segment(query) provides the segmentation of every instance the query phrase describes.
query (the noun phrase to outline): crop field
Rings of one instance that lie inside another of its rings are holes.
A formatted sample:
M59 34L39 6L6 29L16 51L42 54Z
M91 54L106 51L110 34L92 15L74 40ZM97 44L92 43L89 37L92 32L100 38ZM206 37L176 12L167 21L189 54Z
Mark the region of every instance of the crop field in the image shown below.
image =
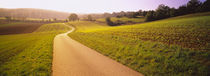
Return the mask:
M134 18L129 18L125 17L119 18L113 17L112 16L111 21L116 22L117 21L121 21L125 23L141 23L145 21L144 17ZM105 23L106 22L105 18L100 18L102 19L97 19L96 21Z
M0 35L0 76L50 76L52 71L51 69L52 65L52 56L53 44L53 40L56 35L60 33L66 32L67 31L71 29L61 23L53 23L51 24L45 24L38 28L35 32L31 33L24 34L6 35Z
M175 76L173 75L182 76L209 76L210 56L210 38L210 12L206 13L202 13L183 16L162 20L145 23L132 25L112 27L104 27L96 30L91 27L87 27L93 25L84 22L70 23L68 24L75 26L78 30L68 35L71 36L70 37L99 52L137 71L142 73L147 76ZM96 24L94 25L101 26Z
M13 22L11 23L6 23L0 24L0 35L16 34L27 33L31 33L35 31L37 29L42 25L45 23L37 23L23 22Z

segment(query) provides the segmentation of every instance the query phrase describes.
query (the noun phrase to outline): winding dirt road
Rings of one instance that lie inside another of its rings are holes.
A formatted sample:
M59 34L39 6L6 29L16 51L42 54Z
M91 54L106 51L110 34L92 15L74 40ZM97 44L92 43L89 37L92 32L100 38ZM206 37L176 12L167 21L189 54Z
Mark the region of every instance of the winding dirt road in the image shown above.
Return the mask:
M52 66L53 72L53 76L143 76L143 75L121 64L99 53L94 50L89 48L74 40L70 38L67 34L72 32L76 29L70 26L72 29L72 30L67 32L67 33L57 35L54 40L53 60L53 68Z

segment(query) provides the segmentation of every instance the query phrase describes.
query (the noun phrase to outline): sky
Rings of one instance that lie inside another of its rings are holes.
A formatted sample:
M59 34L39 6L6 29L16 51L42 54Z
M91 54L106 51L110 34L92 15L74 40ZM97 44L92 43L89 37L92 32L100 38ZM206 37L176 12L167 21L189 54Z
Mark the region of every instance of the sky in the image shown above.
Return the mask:
M159 4L164 4L168 6L177 8L179 6L187 3L190 0L0 0L0 8L35 8L53 10L66 12L73 13L102 13L107 12L111 13L112 12L129 11L137 11L141 9L144 10L153 10L157 8ZM202 0L200 1L204 1L206 0Z

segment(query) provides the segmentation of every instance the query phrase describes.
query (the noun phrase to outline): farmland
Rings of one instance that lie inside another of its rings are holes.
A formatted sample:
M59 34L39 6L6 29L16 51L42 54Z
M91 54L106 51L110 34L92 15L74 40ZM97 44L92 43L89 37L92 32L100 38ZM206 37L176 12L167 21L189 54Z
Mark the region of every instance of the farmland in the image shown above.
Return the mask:
M13 22L11 23L5 23L0 25L0 35L16 34L27 33L31 33L37 29L42 25L46 23L38 23L24 22Z
M208 72L210 63L209 58L210 53L209 51L210 45L209 47L210 42L209 38L210 30L209 32L210 26L210 13L209 13L190 14L192 15L181 16L173 18L145 23L139 24L129 25L125 26L109 27L103 25L95 24L94 25L102 28L95 29L91 27L86 27L93 25L86 22L82 22L68 23L74 26L79 29L69 35L70 37L99 52L137 71L149 76L156 75L160 76L175 75L181 76L185 75L189 76L193 75L200 76L206 76L210 73Z
M91 29L92 30L96 30L104 28L108 28L109 26L104 24L100 24L92 22L84 21L80 21L78 22L70 22L66 24L70 24L68 25L73 26L75 27L77 31L87 31L87 29L90 30ZM87 24L88 24L88 25L87 26ZM85 26L84 27L84 25L85 25Z
M53 42L55 35L65 32L71 29L61 23L53 23L51 24L45 24L40 27L33 32L31 33L22 34L6 35L0 35L0 68L0 76L17 76L15 75L22 76L32 76L30 75L37 76L50 76L52 71L51 69L52 65L52 58ZM8 24L8 28L10 25L11 24Z

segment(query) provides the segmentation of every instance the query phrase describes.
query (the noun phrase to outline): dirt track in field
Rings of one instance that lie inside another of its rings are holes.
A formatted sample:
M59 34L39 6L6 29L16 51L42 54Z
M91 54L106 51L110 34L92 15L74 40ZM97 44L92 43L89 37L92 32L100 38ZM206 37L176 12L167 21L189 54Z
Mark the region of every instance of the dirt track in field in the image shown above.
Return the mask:
M73 32L75 29L72 27L71 26L72 30L66 33L57 35L54 40L53 60L53 68L52 66L53 72L53 76L143 76L143 75L121 64L89 48L74 40L70 38L67 34Z

